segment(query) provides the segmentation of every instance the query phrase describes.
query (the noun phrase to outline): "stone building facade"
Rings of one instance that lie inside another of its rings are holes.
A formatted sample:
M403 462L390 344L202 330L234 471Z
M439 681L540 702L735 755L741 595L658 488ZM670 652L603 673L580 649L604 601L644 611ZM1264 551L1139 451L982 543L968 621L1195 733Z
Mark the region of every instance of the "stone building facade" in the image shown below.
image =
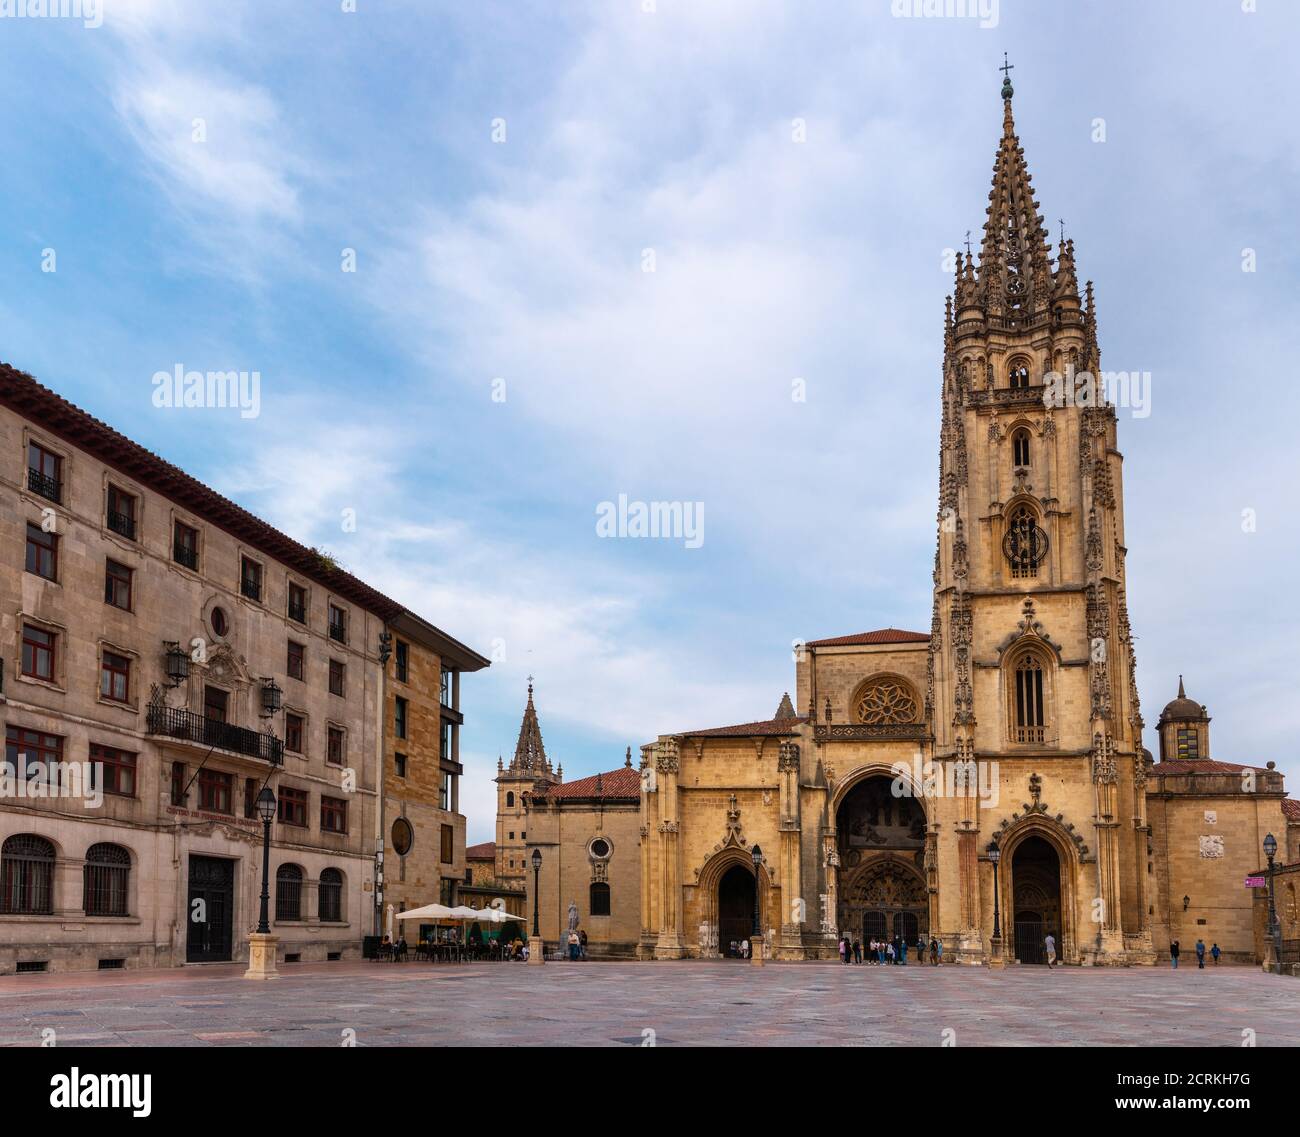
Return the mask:
M151 966L247 959L247 934L258 921L263 833L253 803L267 785L278 797L271 847L271 927L286 961L353 957L375 924L375 865L378 846L384 632L404 608L17 371L0 365L0 579L0 639L7 760L0 796L0 971Z
M960 256L943 326L938 523L930 632L890 629L805 643L797 654L794 703L786 696L772 718L728 727L668 733L642 749L641 958L720 955L757 920L769 955L790 959L832 956L842 932L857 938L940 937L950 962L1042 961L1049 932L1064 962L1105 965L1153 963L1182 926L1170 906L1185 893L1218 916L1221 946L1244 955L1250 951L1249 894L1229 898L1232 876L1257 858L1262 828L1284 831L1281 775L1259 768L1247 795L1228 788L1208 764L1207 720L1162 719L1161 732L1186 750L1201 732L1197 755L1155 765L1144 748L1126 591L1123 471L1115 411L1090 377L1102 375L1092 285L1078 286L1073 242L1062 238L1053 256L1015 129L1010 82L1003 87L1003 123L979 257ZM1209 804L1231 831L1232 859L1220 865L1200 853Z

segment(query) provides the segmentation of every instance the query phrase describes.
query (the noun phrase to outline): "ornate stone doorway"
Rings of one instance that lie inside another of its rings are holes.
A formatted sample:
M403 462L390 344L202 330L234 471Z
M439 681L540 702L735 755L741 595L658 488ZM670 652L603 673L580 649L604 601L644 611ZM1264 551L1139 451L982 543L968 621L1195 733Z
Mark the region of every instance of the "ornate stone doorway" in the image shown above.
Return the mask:
M738 944L752 936L753 932L755 897L755 876L742 865L736 864L722 876L718 888L718 951L725 957L734 957L737 953L732 950L732 942Z
M920 873L911 865L886 853L867 863L852 876L842 894L843 930L852 936L860 935L867 941L905 937L910 945L915 943L919 934L928 933L928 896Z
M1012 866L1015 959L1023 964L1046 964L1045 936L1050 933L1055 939L1058 958L1064 957L1061 912L1061 864L1059 855L1051 843L1042 837L1036 835L1028 837L1017 846L1012 856Z
M929 929L929 898L924 876L924 854L926 842L926 815L917 797L896 795L893 777L873 774L850 788L836 810L837 852L839 856L837 930L850 936L881 940L903 935L912 944Z

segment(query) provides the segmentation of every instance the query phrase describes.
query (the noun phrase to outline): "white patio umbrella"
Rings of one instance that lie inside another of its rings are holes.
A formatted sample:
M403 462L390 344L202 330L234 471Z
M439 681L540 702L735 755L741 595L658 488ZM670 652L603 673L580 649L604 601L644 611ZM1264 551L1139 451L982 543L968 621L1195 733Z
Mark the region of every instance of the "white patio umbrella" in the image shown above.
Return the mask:
M398 919L412 919L435 920L458 919L457 910L436 903L398 913Z
M462 905L451 909L449 918L467 920L479 919L480 913L476 910L467 906Z
M522 920L522 917L514 916L501 909L491 908L477 910L476 917L494 924L502 924L508 922Z

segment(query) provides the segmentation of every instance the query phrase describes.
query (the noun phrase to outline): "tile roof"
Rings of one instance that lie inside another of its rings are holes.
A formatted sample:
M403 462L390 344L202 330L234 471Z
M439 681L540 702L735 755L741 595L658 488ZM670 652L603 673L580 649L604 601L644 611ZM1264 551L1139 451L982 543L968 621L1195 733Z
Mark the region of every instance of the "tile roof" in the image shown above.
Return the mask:
M1281 803L1283 812L1286 817L1289 821L1293 821L1300 822L1300 800L1288 798L1284 798Z
M535 795L534 799L539 801L556 799L599 798L607 800L640 800L641 778L638 770L625 766L614 770L551 786L543 793Z
M1209 774L1234 774L1249 770L1261 773L1276 773L1265 768L1209 759L1195 759L1189 760L1175 759L1158 762L1152 768L1152 772L1156 774L1166 773L1175 775L1204 773Z
M846 646L915 643L928 642L930 638L928 634L892 628L887 628L861 633L806 642L805 646L812 647Z
M743 737L788 735L794 733L800 723L806 721L806 716L796 716L789 718L779 718L729 726L683 732L681 737Z
M495 860L496 848L494 840L467 847L465 854L466 860Z

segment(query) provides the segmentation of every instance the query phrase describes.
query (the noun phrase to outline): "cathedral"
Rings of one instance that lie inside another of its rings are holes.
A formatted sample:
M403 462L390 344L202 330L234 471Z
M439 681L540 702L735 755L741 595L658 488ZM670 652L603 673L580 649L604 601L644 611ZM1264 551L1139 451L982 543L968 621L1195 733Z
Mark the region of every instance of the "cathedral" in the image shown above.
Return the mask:
M656 960L726 956L753 940L767 959L831 958L840 939L940 938L946 962L993 965L1043 963L1048 935L1065 964L1134 965L1166 959L1171 941L1217 943L1228 961L1253 962L1263 954L1260 908L1264 840L1274 834L1284 863L1300 861L1300 815L1273 763L1245 766L1211 757L1208 710L1179 690L1158 722L1160 761L1144 748L1126 589L1123 471L1115 408L1103 398L1074 396L1101 370L1092 284L1079 288L1073 242L1062 238L1053 256L1013 120L1012 85L1002 87L1003 122L979 256L959 258L944 317L936 552L929 633L891 628L806 642L796 651L795 698L784 695L771 719L663 735L641 749L641 760L568 785L544 753L531 686L513 761L498 768L497 871L499 881L540 893L543 938L558 938L571 904L604 953ZM1278 912L1289 942L1300 936L1293 884Z

